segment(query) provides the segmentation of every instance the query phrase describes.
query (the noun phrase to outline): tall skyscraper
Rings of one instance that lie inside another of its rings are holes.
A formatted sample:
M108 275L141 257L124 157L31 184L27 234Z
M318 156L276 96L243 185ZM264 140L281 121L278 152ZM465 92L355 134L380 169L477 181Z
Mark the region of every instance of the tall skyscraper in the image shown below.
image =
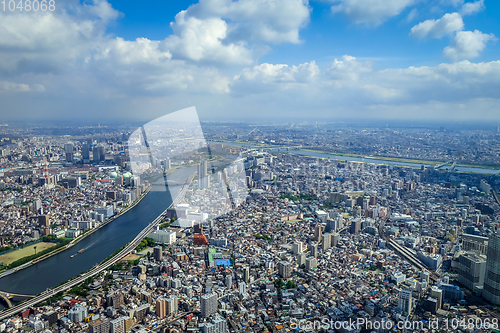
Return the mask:
M89 163L90 161L90 151L91 139L88 139L87 141L82 144L81 152L83 161L83 163Z
M71 163L74 161L73 144L71 143L66 143L64 146L65 154L65 158L66 162Z
M493 304L498 305L500 304L500 234L497 232L491 234L488 241L487 259L486 264L486 269L483 292L482 291L482 296Z
M400 309L405 313L407 314L411 314L412 310L412 290L410 289L404 289L406 290L401 290L399 294L398 307Z
M205 188L209 187L210 186L210 182L207 169L207 160L205 159L204 158L198 166L198 187Z
M100 152L98 148L99 147L94 147L93 150L93 163L97 163L97 165L100 161Z
M103 145L99 145L97 148L99 152L99 158L100 162L101 162L105 161L106 157L105 152L105 147Z
M213 293L209 293L201 296L201 301L200 306L201 310L201 314L203 318L206 318L213 314L217 313L217 294Z

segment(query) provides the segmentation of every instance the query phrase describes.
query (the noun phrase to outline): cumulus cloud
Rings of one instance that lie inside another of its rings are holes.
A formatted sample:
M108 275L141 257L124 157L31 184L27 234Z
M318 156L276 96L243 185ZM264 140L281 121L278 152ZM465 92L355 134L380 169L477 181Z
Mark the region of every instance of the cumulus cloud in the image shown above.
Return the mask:
M240 0L236 1L228 0L200 0L199 3L190 6L186 11L186 17L194 17L199 19L218 18L226 20L228 25L228 34L227 39L230 41L254 41L276 43L300 43L299 30L309 23L311 7L309 7L308 0Z
M279 90L284 90L298 87L313 83L319 73L319 69L315 62L311 61L295 66L289 66L285 64L273 64L265 63L249 68L242 69L242 72L234 77L231 87L236 93L260 93L268 91L270 87Z
M485 9L484 2L484 0L477 0L479 1L465 3L462 7L460 11L460 12L463 16L467 15L471 15L477 13Z
M183 11L176 15L176 20L171 24L174 34L165 40L166 48L173 54L174 58L185 59L196 61L202 61L217 62L225 64L247 64L251 63L251 52L241 43L236 44L234 43L224 44L223 42L227 35L228 27L227 23L223 20L219 18L215 18L199 19L195 17L186 17L187 12Z
M412 28L410 34L411 36L419 38L424 38L428 37L433 38L441 38L445 36L461 30L465 27L461 15L458 13L447 13L441 18L437 20L431 19L421 22L413 27Z
M102 42L106 26L104 21L95 15L105 10L94 7L99 6L106 7L107 2L99 1L92 5L88 5L80 10L76 15L69 15L63 10L59 12L24 12L18 11L6 13L0 11L0 73L7 73L11 75L23 73L59 73L65 71L74 66L75 62L84 57L93 49ZM107 20L114 16L108 12L108 14L101 14Z
M479 56L480 52L484 49L488 41L495 41L498 39L492 34L485 34L480 31L476 30L474 31L459 31L451 42L450 45L445 48L443 52L446 57L451 60L455 61L474 58Z
M406 8L414 4L416 0L333 0L340 3L332 6L331 9L333 13L343 13L351 20L358 24L363 24L377 26L381 24L390 18L398 15Z
M360 105L366 107L383 103L389 105L428 103L432 101L438 101L442 103L450 103L460 101L468 101L479 98L489 98L498 99L498 92L500 88L500 83L497 78L500 74L500 60L487 63L472 63L468 61L464 61L448 64L444 63L434 67L428 66L374 70L372 63L357 61L355 57L344 55L341 60L336 59L324 70L317 69L316 64L308 63L295 67L284 65L263 64L252 68L243 70L242 74L236 76L231 88L238 92L242 90L265 95L273 95L277 92L290 91L288 98L304 98L313 93L317 98L313 104L327 104L336 105L345 104ZM296 74L301 66L305 69L315 68L307 85L301 86L296 84Z
M105 0L94 0L92 5L85 5L84 3L84 8L88 10L88 11L96 16L100 19L107 23L108 22L116 19L123 14L116 10Z
M330 65L326 72L332 79L338 80L342 80L357 81L362 73L364 73L372 71L372 64L369 62L358 62L356 58L348 55L344 55L341 60L335 59Z

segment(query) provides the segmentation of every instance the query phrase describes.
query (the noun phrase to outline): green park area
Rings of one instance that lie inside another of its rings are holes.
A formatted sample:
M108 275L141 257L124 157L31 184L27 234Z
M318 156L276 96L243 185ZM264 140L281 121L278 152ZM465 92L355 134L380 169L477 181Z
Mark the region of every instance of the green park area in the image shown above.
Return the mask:
M36 253L40 253L44 250L48 249L57 245L56 243L46 242L39 242L39 243L27 246L2 255L0 255L0 262L4 265L9 265L19 259L29 256L34 255L36 251ZM36 250L35 249L36 246Z

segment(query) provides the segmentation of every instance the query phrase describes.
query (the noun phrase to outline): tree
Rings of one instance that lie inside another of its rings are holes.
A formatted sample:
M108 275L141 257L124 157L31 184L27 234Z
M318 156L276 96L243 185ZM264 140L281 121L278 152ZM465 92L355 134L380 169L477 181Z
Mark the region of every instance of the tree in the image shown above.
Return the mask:
M289 280L286 284L286 288L289 289L295 288L296 287L295 283L291 280Z

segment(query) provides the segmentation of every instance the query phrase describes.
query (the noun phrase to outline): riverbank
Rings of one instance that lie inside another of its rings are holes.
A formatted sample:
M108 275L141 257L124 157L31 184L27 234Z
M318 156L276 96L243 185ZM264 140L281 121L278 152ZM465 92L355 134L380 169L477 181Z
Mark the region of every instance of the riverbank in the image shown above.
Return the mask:
M97 227L89 230L71 241L70 243L65 246L57 248L52 251L24 264L5 271L0 274L0 279L11 274L18 272L18 271L29 267L51 257L71 248L71 247L75 245L98 230L110 223L127 212L134 207L148 194L152 187L151 185L146 191L129 206L122 210L117 214L108 219Z

